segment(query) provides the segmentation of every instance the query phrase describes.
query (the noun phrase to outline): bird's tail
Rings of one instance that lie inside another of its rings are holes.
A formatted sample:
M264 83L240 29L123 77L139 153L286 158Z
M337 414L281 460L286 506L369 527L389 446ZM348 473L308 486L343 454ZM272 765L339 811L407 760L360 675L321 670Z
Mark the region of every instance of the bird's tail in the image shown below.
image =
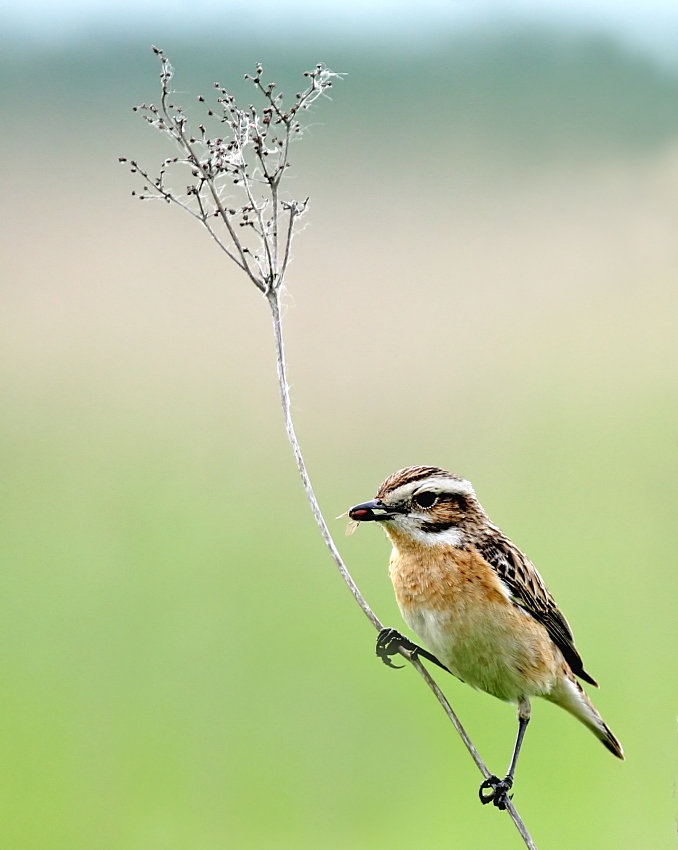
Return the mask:
M589 698L574 677L562 675L554 689L546 698L563 708L572 714L591 730L607 749L620 759L624 761L624 754L622 746L605 722Z

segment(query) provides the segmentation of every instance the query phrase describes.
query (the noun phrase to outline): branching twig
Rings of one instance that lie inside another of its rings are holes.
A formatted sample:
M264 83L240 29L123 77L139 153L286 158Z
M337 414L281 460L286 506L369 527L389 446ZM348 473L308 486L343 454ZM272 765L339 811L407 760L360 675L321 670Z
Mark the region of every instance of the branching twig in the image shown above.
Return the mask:
M309 201L283 200L280 194L281 181L289 167L289 145L303 131L297 115L308 108L331 87L333 79L341 76L319 64L305 75L309 83L288 109L283 106L283 94L274 94L275 83L262 84L263 67L258 63L254 77L246 75L267 103L260 114L253 105L243 111L226 89L216 82L218 107L206 109L208 118L217 120L226 136L210 136L202 123L197 134L192 134L182 107L174 105L170 85L174 70L160 49L153 48L161 63L161 105L143 104L136 108L152 126L169 135L180 155L165 160L155 180L134 160L129 161L132 170L144 179L144 190L136 195L142 200L155 199L177 204L204 225L211 237L266 297L272 316L280 394L287 434L310 506L323 539L346 585L375 629L382 630L382 624L361 593L341 557L317 501L294 428L290 400L281 316L281 299L296 223L306 211ZM401 647L398 652L415 668L436 697L485 779L490 773L444 694L420 660ZM528 848L537 849L510 799L505 807ZM170 172L188 169L192 179L183 195L172 189ZM223 225L225 233L218 233L211 220Z

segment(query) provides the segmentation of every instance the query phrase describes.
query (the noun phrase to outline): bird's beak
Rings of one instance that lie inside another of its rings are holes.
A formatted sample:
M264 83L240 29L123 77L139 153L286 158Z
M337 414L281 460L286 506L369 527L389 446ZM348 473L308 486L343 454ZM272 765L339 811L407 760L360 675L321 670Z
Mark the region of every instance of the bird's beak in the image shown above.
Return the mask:
M348 516L353 520L357 522L376 521L386 520L400 512L386 505L379 499L376 499L357 505L349 509Z

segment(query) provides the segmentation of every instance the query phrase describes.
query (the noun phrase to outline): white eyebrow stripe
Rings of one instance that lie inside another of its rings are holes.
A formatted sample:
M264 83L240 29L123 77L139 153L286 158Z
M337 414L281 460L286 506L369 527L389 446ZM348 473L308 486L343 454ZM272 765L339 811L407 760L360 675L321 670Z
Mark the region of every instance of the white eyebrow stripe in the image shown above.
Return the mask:
M436 493L446 493L456 495L470 495L474 493L473 487L470 482L464 479L433 477L420 480L402 485L395 490L388 494L388 500L397 503L398 501L408 499L416 492L430 491Z

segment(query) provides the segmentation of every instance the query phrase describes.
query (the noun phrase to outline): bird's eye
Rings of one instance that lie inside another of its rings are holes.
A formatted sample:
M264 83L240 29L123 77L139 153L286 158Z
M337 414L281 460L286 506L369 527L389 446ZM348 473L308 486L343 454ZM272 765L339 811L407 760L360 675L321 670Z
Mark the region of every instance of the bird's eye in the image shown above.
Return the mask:
M426 509L431 508L436 502L438 498L437 494L429 491L423 491L425 492L417 493L413 498L413 500L417 506Z

